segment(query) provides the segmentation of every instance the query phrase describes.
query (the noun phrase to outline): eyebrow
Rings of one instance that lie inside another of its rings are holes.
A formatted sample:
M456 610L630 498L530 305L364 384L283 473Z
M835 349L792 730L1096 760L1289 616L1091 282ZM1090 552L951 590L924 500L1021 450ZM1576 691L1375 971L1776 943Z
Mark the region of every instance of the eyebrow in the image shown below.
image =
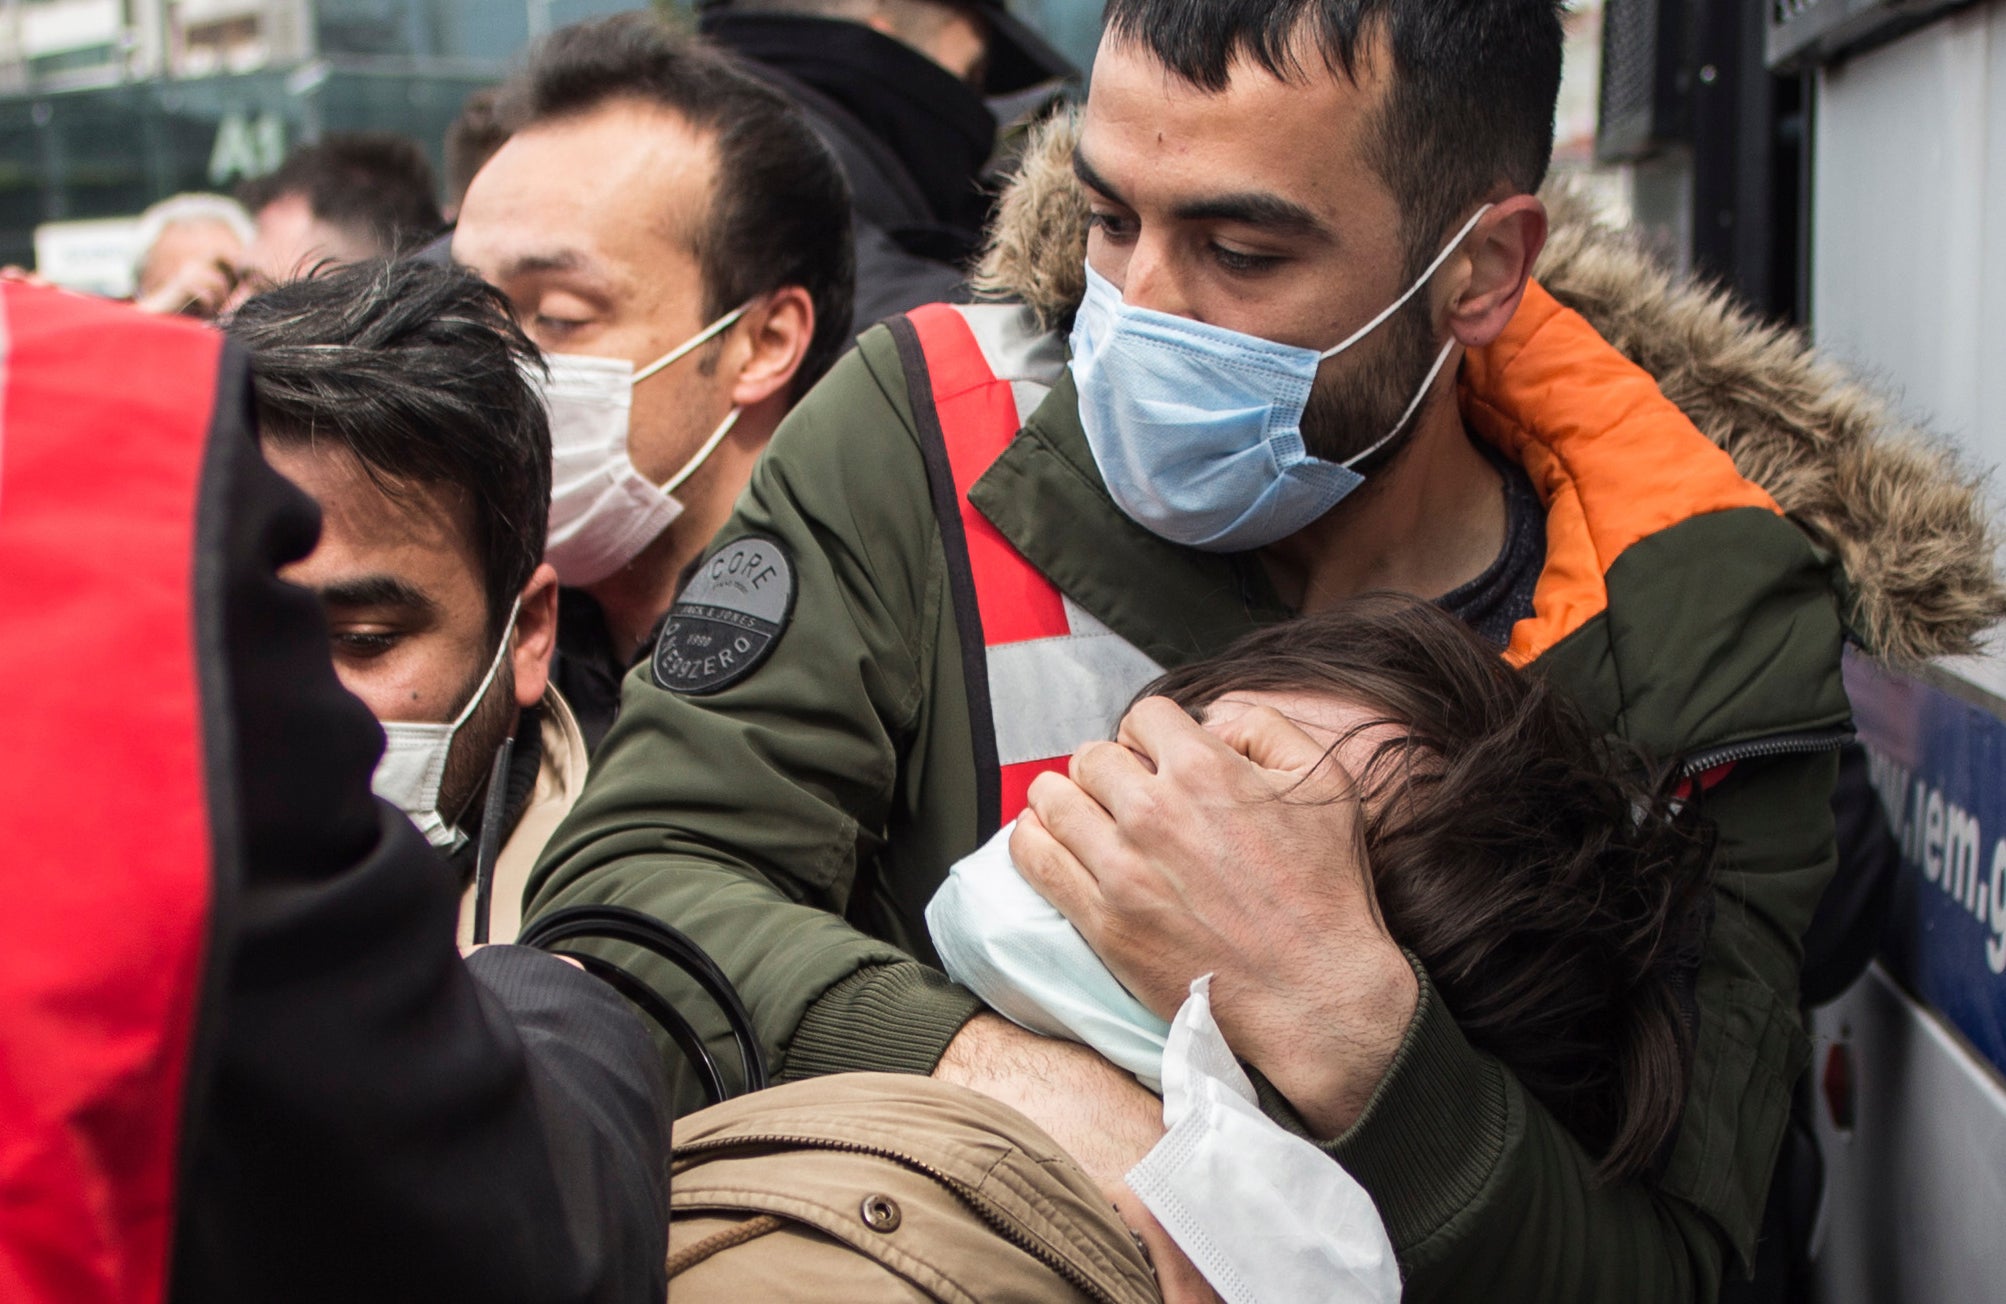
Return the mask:
M325 605L337 607L398 607L428 614L436 612L437 604L427 595L406 581L391 575L377 574L338 581L317 587L315 591Z
M589 261L575 250L561 250L554 252L522 255L509 259L500 271L503 279L520 276L560 272L589 271Z
M1179 204L1172 211L1175 218L1185 221L1223 221L1255 227L1285 235L1310 236L1329 240L1331 232L1311 211L1299 204L1268 192L1244 192L1194 200Z
M1172 210L1172 216L1181 221L1226 221L1287 235L1308 236L1326 240L1333 238L1330 230L1316 215L1303 205L1268 192L1252 191L1201 198L1181 203ZM1119 193L1088 161L1083 151L1076 150L1073 159L1074 173L1082 184L1117 203L1129 206Z
M1083 149L1076 148L1073 157L1073 169L1076 177L1083 185L1103 195L1109 199L1126 206L1126 202L1120 194L1089 162Z

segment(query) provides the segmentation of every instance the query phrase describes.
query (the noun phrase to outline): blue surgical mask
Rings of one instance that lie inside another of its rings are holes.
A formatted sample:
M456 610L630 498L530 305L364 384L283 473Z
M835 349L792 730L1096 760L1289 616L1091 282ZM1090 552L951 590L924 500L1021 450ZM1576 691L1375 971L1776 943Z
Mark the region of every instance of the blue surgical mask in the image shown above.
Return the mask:
M1401 297L1339 345L1324 352L1281 344L1225 328L1126 304L1119 289L1087 267L1087 291L1071 336L1072 362L1085 436L1111 496L1125 513L1155 534L1182 545L1217 552L1242 552L1267 546L1310 525L1365 482L1354 467L1397 438L1431 389L1456 346L1450 339L1398 422L1379 440L1342 464L1310 456L1299 427L1320 366L1372 334L1423 289L1491 207L1479 210Z

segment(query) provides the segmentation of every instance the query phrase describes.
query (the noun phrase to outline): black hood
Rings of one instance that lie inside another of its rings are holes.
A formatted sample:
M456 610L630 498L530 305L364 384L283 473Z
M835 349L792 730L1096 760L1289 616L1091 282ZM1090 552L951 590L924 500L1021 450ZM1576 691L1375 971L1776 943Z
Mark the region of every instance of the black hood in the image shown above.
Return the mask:
M1004 0L976 0L972 5L990 26L989 60L985 91L988 96L1008 95L1053 80L1078 78L1079 71L1030 26L1010 13Z
M920 52L861 23L806 16L712 10L705 11L703 33L718 44L834 103L856 128L869 133L889 154L904 175L900 184L914 191L924 209L899 225L937 225L960 232L954 261L968 253L986 222L991 198L981 180L996 143L997 122L976 90ZM861 210L872 208L868 179L850 176Z

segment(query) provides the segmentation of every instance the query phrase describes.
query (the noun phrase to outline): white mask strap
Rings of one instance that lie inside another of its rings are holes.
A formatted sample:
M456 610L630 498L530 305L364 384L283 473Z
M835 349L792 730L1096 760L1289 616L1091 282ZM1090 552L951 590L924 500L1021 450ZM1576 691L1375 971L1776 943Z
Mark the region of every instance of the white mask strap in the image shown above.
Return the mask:
M632 383L637 384L675 363L735 324L749 309L751 304L747 303L720 318L694 337L648 366L636 372L632 378Z
M1327 360L1347 350L1374 331L1408 303L1411 298L1429 284L1433 277L1455 252L1493 205L1485 204L1473 215L1462 229L1442 250L1433 262L1405 292L1382 312L1340 344L1320 355L1322 360Z
M717 447L730 433L738 422L742 409L735 406L716 430L707 440L691 460L662 487L664 493L671 493L694 474L707 460Z
M1365 460L1382 449L1401 433L1418 408L1429 394L1455 347L1457 342L1452 338L1444 347L1431 370L1405 411L1386 436L1365 450L1344 461L1341 466L1348 469Z
M507 654L511 649L511 638L520 610L520 596L512 606L495 656L483 680L458 717L449 727L454 734L471 718L492 686Z

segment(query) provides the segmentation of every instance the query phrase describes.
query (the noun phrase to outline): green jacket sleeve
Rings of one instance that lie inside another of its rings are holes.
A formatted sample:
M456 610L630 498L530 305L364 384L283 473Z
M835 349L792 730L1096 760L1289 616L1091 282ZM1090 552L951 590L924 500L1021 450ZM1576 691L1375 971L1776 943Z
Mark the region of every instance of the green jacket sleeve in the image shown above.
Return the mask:
M782 425L718 541L753 535L777 541L790 556L797 584L792 615L765 662L740 681L698 701L661 690L644 665L625 684L623 707L576 809L554 837L529 887L533 912L584 903L625 905L671 922L700 943L732 978L754 1017L771 1064L783 1075L863 1069L927 1072L977 1004L972 996L897 950L854 929L843 918L860 861L880 845L899 770L900 743L925 698L924 672L947 593L923 466L903 408L854 351ZM734 1061L722 1021L672 966L609 946L611 957L690 1013L727 1066ZM693 1104L687 1082L678 1087L678 1106Z

